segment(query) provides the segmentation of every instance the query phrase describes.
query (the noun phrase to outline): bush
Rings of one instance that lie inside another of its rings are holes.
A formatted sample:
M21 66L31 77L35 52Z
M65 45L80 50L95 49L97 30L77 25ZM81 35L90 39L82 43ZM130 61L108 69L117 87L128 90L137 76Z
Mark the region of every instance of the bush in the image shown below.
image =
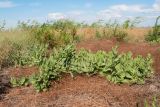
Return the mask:
M22 77L17 79L15 78L11 78L11 80L10 81L13 87L26 86L30 83L29 82L28 78L24 77Z
M52 23L51 22L45 23L42 25L41 25L36 29L32 31L33 34L37 40L38 42L39 40L40 44L48 44L50 48L53 48L59 46L66 45L72 43L75 39L75 38L77 35L77 29L76 25L77 26L74 22L66 20L59 20L59 21Z
M56 37L54 29L50 28L52 27L47 25L48 24L43 24L43 25L39 27L35 30L34 29L33 34L38 42L41 44L48 44L49 47L52 48L56 46L57 44L58 46L58 39L57 38L59 37Z
M115 83L144 83L144 79L149 76L152 72L152 60L149 54L147 58L143 58L142 56L138 56L135 58L133 58L131 52L118 55L116 48L107 54L106 59L106 69L102 71L100 71L100 74L107 77L109 80Z
M99 51L96 53L92 53L88 51L84 50L80 50L79 52L76 52L74 45L68 45L65 47L63 47L59 49L54 49L52 53L47 57L40 57L44 55L43 51L37 51L39 57L35 57L32 59L35 59L35 64L39 66L40 68L40 73L29 77L30 82L28 83L33 84L33 85L37 91L45 91L50 85L51 80L55 80L59 77L60 77L62 73L70 73L72 77L75 74L83 74L83 73L88 75L99 74L103 76L107 77L107 79L115 83L131 83L129 84L136 83L144 83L145 78L149 77L152 73L152 60L150 55L147 56L149 57L143 58L142 56L138 56L134 58L133 58L131 52L127 53L119 54L118 55L117 48L113 48L112 51L111 51L107 53L103 51ZM42 60L39 59L44 59Z
M25 49L17 51L18 52L13 55L12 56L13 62L14 60L14 65L22 66L26 65L33 66L38 66L42 64L44 60L47 56L47 50L48 46L46 45L39 45L37 43L33 44L29 44L31 45L29 46L24 50Z
M160 41L160 25L158 25L158 20L160 19L160 15L159 17L157 17L155 25L153 28L153 30L149 31L149 32L146 36L146 38L145 36L146 41L159 43Z
M154 34L152 30L151 31L150 30L146 36L145 35L145 40L153 43L160 43L160 33L156 34ZM160 31L159 30L159 32L160 32Z
M96 38L101 39L99 38L103 38L102 37L99 31L97 29L96 31L96 35L95 33L96 37Z
M128 35L129 34L124 31L120 30L116 32L114 36L117 40L118 41L124 41Z
M22 52L24 52L25 48L24 50L25 47L21 45L24 45L18 42L15 42L10 40L6 40L5 38L5 40L1 42L0 47L1 52L0 53L0 68L2 68L15 65L15 61L18 60L20 61L21 59L21 55L24 54L22 55L26 54ZM24 58L22 59L23 61L24 59ZM22 62L20 62L18 62L20 63Z

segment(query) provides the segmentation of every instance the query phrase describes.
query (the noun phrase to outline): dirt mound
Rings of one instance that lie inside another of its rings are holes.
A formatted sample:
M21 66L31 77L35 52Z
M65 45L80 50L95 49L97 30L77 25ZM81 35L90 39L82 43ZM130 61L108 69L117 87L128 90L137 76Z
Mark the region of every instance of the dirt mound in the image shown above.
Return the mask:
M13 107L14 104L15 106L16 107L23 107L21 106L30 107L135 107L139 105L139 107L141 107L143 104L145 98L151 98L154 94L158 95L158 92L160 92L160 84L158 84L158 82L160 83L160 78L158 79L159 78L151 79L154 81L148 81L147 84L143 85L131 85L133 86L125 85L117 85L109 82L104 78L96 76L90 77L90 78L86 76L78 76L73 79L69 76L65 75L58 83L53 83L52 86L48 92L38 93L36 93L32 87L28 87L16 88L12 89L2 102L1 101L0 106L5 107ZM156 96L159 98L160 100L160 96Z
M159 52L160 46L158 45L149 45L145 43L138 44L120 43L115 42L117 41L105 40L100 40L98 41L91 41L79 43L77 46L78 49L83 48L96 52L97 50L101 50L108 51L113 47L118 44L119 46L119 52L123 52L132 51L135 56L140 54L145 56L149 53L151 53L154 59L154 66L156 75L148 79L144 85L139 85L115 84L111 83L105 78L97 76L88 77L83 75L76 76L73 80L70 75L65 75L58 81L52 83L52 87L46 92L36 93L32 86L27 87L15 88L9 90L8 94L3 98L5 99L0 100L0 107L56 107L143 107L144 102L145 98L151 100L155 94L159 103L160 101L160 50ZM14 76L18 77L23 76L28 76L38 71L38 68L18 68L14 69L10 69L8 76Z
M2 100L7 93L8 95L9 90L11 89L10 80L11 77L17 77L15 78L22 77L27 77L33 74L34 73L38 72L38 68L36 67L32 67L28 68L27 66L27 68L23 67L24 68L9 68L2 71L0 71L0 100Z

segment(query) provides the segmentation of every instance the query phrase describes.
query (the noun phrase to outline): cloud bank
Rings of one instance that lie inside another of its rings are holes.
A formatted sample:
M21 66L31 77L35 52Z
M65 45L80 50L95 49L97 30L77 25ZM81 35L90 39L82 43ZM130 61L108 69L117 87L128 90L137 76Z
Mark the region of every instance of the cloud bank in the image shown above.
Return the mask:
M11 8L16 6L16 4L12 3L14 2L8 1L0 1L0 8Z

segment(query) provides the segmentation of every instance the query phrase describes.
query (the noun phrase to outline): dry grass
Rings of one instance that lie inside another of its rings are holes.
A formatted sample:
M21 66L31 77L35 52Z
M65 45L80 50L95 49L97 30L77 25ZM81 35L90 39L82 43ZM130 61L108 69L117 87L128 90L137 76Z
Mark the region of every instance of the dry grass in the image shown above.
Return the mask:
M23 39L27 39L25 38L29 37L29 32L25 31L15 30L9 30L11 31L6 31L0 32L0 44L3 40L7 39L13 41L18 41Z
M134 29L130 29L126 30L127 34L128 32L129 42L144 42L145 40L145 36L149 31L150 30L152 29L150 28L132 28Z
M150 30L152 29L150 28L134 28L132 29L122 29L122 30L127 32L128 34L128 42L144 42L145 40L145 36L149 31ZM79 28L77 34L80 35L84 35L84 39L86 40L95 38L96 34L96 30L98 29L92 28L81 28L80 30ZM100 28L97 30L101 33L100 34L104 35L103 34L104 29ZM106 33L106 37L108 33L109 36L110 34L110 29L105 29Z
M93 39L95 37L96 29L92 28L82 28L77 30L77 35L83 35L84 39L84 40Z
M27 39L25 38L31 37L30 33L26 31L15 30L11 30L11 31L0 32L0 44L6 39L8 40L17 42L18 41L23 41ZM87 27L89 28L79 28L77 31L77 35L83 37L83 40L94 39L96 36L96 31L97 31L101 34L99 35L104 35L104 29L106 34L106 37L110 35L111 31L110 29L98 28L100 29L95 28L91 28ZM145 36L149 31L152 28L135 28L131 29L121 29L129 34L128 35L129 42L144 42L145 38ZM56 34L58 35L57 32Z
M9 65L10 62L8 60L9 56L12 54L13 50L16 51L16 47L12 44L15 43L19 46L25 46L25 44L26 44L31 41L29 41L29 40L31 36L29 36L29 32L16 30L12 30L10 31L6 31L0 32L0 71L1 69L2 68Z

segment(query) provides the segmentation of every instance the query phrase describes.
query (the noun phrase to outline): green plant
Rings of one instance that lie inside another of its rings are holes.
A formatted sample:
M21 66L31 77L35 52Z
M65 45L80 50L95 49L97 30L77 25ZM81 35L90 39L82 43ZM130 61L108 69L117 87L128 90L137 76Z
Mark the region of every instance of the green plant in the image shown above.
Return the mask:
M10 83L11 83L13 87L25 86L29 85L29 79L25 77L20 77L22 78L11 78Z
M20 56L21 56L22 49L22 45L18 43L13 42L8 40L4 40L6 41L2 41L4 42L0 44L3 46L0 48L1 49L1 53L0 54L2 54L1 59L0 57L1 62L0 60L1 64L0 64L2 67L6 67L15 65L16 62L19 61L18 63L22 63L20 61L22 60Z
M122 25L124 29L128 29L130 26L130 22L132 21L129 20L125 20L127 21L124 21L123 25Z
M114 36L115 38L116 36L117 41L124 41L128 35L129 34L122 30L117 30L117 31Z
M66 45L72 43L73 41L73 39L71 35L66 33L61 33L60 36L60 40L62 44L62 45Z
M16 47L16 44L14 44L14 46L13 51L15 50L15 52L11 52L13 53L10 56L10 58L16 67L17 66L23 66L27 65L32 66L40 66L43 62L43 61L47 56L47 49L48 45L39 45L36 43L32 43L34 44L30 44L30 46L29 46L24 49L21 48L23 47Z
M149 76L152 72L152 68L151 67L152 63L152 59L151 59L150 55L145 59L146 58L142 58L142 56L139 56L133 59L132 55L131 53L121 54L119 56L115 47L112 51L107 54L106 69L105 69L102 71L100 71L100 74L107 77L109 80L114 82L115 83L144 83L144 79Z
M33 85L37 92L44 91L46 91L50 85L50 77L49 73L45 73L47 72L35 75L32 75L31 80L32 85Z
M101 35L99 31L97 29L96 32L96 38L100 39L101 37Z
M48 24L44 24L42 25L35 30L34 29L33 34L38 42L41 44L46 44L51 48L52 48L58 45L57 36L56 38L55 33L54 29L51 28L53 27L48 25Z
M60 75L62 72L66 72L67 74L67 71L69 68L71 61L71 60L74 56L75 50L73 47L73 45L68 45L67 47L59 49L59 50L54 49L53 53L51 53L50 57L47 59L43 60L43 62L40 67L41 72L39 73L41 74L33 75L31 81L31 82L37 91L43 91L47 90L50 85L50 81L52 80L56 80Z
M124 21L122 27L125 29L131 28L131 29L137 25L138 24L142 22L142 18L140 17L136 17L132 20L128 19L129 20Z
M86 74L88 75L99 74L103 76L107 77L107 79L115 83L144 83L145 78L149 77L152 73L152 60L150 55L147 56L149 57L143 58L142 56L138 56L134 58L133 58L131 53L130 52L128 53L118 54L117 48L113 48L112 51L111 51L107 53L103 51L99 51L95 53L92 53L83 49L76 52L74 45L68 45L66 46L58 49L54 49L51 54L50 53L48 57L41 57L43 60L38 61L38 65L40 68L40 72L30 77L29 76L30 83L34 86L37 91L46 91L49 87L52 80L55 80L60 77L62 73L70 73L72 77L76 74ZM16 82L18 81L12 81L13 85L16 84L20 84ZM40 56L43 55L43 50L42 53L38 51L36 52L40 53ZM38 59L35 60L39 59L39 57L34 57Z
M75 41L75 38L77 34L77 28L75 26L73 29L72 27L71 33L73 41L74 39Z
M74 42L76 42L77 43L82 41L83 40L83 36L77 35L74 37Z
M28 32L17 30L19 29L14 29L12 30L7 30L0 32L0 68L3 68L12 66L20 64L21 65L25 65L27 64L24 57L23 59L22 56L26 56L26 51L28 50L27 47L31 45L33 43L34 39L30 36ZM27 58L26 59L27 61Z
M47 51L48 45L43 45L33 44L33 46L32 44L30 48L29 46L28 52L28 56L29 54L28 58L30 62L29 62L31 66L37 65L38 66L42 65L43 62L47 56Z
M152 31L148 31L150 32L147 34L145 39L148 41L153 42L159 43L160 41L160 25L159 27L158 22L160 18L160 16L158 17L157 18L155 24L155 26L154 26Z
M130 22L131 24L130 20L126 20L122 26L123 27L122 29L120 25L115 19L114 23L110 24L107 25L108 29L108 32L106 32L104 28L103 33L103 35L111 38L114 37L118 40L116 41L124 41L128 35L128 33L123 30L126 29L130 27Z
M80 74L85 73L89 75L90 74L94 74L95 70L94 63L96 62L95 55L91 53L84 50L80 50L80 52L74 57L76 58L72 60L70 68L71 73L75 74L76 73Z

